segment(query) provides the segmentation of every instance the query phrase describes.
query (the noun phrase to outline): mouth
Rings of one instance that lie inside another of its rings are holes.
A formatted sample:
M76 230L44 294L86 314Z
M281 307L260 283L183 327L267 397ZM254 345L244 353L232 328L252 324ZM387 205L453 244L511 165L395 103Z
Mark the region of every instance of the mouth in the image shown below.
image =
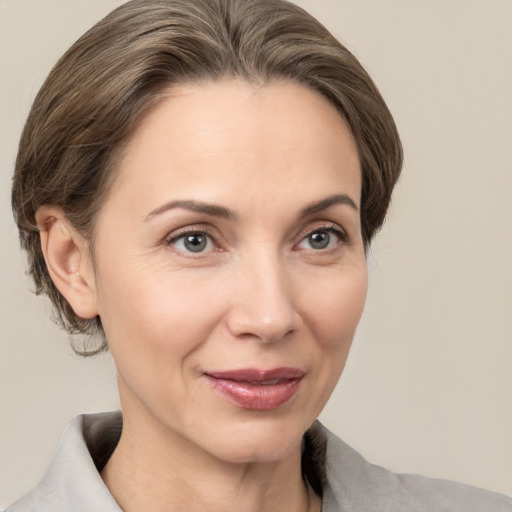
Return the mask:
M216 392L234 404L243 409L264 411L275 409L285 404L293 398L297 392L301 381L305 375L304 371L297 368L277 368L269 370L247 369L204 373L203 375Z

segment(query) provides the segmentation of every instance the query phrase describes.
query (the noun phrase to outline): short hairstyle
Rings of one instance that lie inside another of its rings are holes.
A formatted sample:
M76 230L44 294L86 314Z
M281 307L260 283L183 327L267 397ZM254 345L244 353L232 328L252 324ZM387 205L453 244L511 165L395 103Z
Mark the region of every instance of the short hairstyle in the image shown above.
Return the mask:
M50 73L35 99L21 137L13 181L12 205L22 247L28 252L29 269L37 294L46 294L53 303L56 321L71 334L99 335L99 345L87 354L99 352L107 348L100 318L84 319L77 316L51 280L43 255L35 215L41 205L61 206L71 224L93 244L95 221L115 174L116 163L123 145L141 121L173 85L190 82L213 81L234 77L260 84L283 79L300 83L320 93L333 104L350 127L357 146L362 168L361 221L363 239L366 247L383 222L402 164L402 148L394 121L376 86L356 58L315 19L301 8L284 0L132 0L114 10L81 37L61 58Z

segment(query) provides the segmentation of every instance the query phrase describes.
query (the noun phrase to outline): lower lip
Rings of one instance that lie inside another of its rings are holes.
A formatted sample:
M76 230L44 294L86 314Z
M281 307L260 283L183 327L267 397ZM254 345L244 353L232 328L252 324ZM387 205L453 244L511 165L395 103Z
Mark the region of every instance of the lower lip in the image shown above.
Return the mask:
M234 404L243 409L264 411L275 409L285 404L292 399L297 392L302 377L286 379L276 384L268 385L233 380L229 379L215 378L209 375L204 375L215 390Z

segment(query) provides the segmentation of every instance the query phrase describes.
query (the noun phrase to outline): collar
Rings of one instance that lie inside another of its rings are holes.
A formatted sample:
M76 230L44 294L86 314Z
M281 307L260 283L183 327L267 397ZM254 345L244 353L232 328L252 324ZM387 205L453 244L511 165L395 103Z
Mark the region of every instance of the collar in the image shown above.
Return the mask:
M101 478L100 473L115 449L120 438L123 423L121 411L79 415L67 425L43 479L34 492L37 512L67 512L75 510L86 512L122 512ZM324 428L318 421L305 433L302 460L303 474L317 494L322 496L327 481L325 466L327 440Z

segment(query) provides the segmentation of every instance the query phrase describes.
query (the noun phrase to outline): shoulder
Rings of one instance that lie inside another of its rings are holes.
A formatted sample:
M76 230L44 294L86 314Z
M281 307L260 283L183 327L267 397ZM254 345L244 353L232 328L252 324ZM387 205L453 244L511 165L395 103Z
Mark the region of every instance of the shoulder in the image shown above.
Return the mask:
M34 496L34 492L32 491L22 497L13 504L7 508L4 512L36 512L36 509Z
M7 508L4 512L60 512L87 511L118 512L121 511L102 480L99 472L108 459L118 442L122 426L122 417L119 412L79 415L68 424L52 457L46 472L37 487Z
M311 462L320 478L324 497L324 512L343 510L347 512L433 512L512 512L512 498L466 485L444 480L428 478L417 475L397 474L368 462L362 456L317 422L306 434L312 454Z

